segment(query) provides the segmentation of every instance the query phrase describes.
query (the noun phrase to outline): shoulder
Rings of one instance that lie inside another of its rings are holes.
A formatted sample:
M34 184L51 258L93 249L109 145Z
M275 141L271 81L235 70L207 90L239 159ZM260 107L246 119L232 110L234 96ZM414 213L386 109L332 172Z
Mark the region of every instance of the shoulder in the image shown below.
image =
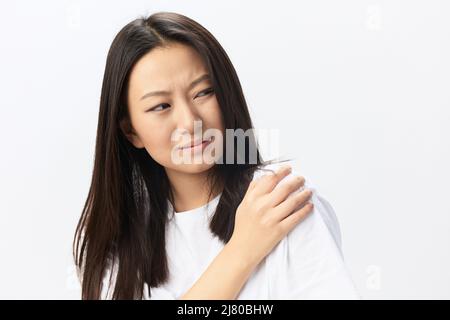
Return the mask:
M255 172L253 179L257 179L264 175L269 174L286 164L292 165L292 172L280 181L279 184L280 185L290 180L296 176L301 176L305 178L305 185L296 192L300 192L305 189L310 189L313 193L311 200L314 205L313 213L308 216L309 217L300 223L306 225L301 229L307 229L311 232L311 224L316 224L316 231L321 230L321 233L328 234L332 239L341 254L342 254L342 245L340 225L335 211L331 204L323 194L322 195L314 181L311 181L310 177L301 172L291 163L277 163L273 164L267 165ZM322 225L327 229L324 230L321 229ZM309 224L309 228L305 228L308 226Z
M309 177L292 166L293 171L278 184L282 184L295 176L302 175L305 179L305 186L294 192L299 192L305 188L310 189L313 193L311 200L314 205L313 211L284 237L267 257L266 262L268 269L271 296L275 298L294 299L356 299L360 298L349 272L345 264L341 246L341 236L339 223L335 212L329 201L318 191L318 187ZM270 165L270 169L275 169L284 164ZM256 178L266 173L258 171Z

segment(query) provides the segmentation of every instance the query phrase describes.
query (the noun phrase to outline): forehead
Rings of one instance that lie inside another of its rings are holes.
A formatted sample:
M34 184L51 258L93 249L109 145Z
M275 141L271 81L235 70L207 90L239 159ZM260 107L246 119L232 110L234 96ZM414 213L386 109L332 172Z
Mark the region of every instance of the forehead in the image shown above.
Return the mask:
M162 90L169 89L174 84L179 83L182 85L186 85L202 72L206 72L206 68L200 55L192 48L186 45L176 43L171 44L167 47L158 47L145 54L134 66L130 74L130 89L142 90L146 89Z

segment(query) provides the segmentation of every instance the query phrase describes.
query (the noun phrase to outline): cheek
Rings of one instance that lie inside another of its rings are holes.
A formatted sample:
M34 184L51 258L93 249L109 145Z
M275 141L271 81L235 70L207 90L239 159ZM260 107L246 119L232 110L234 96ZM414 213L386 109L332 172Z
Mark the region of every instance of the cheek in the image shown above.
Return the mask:
M171 155L171 150L170 133L163 130L164 129L158 130L150 129L145 135L143 140L144 146L147 152L155 161L164 166L166 166L170 163Z
M142 116L137 122L136 127L142 142L147 150L151 155L158 155L162 153L166 153L169 148L170 150L170 135L171 133L169 127L164 125L162 121L156 121L156 119L152 119Z
M215 98L214 100L208 108L204 108L203 110L205 110L202 114L201 116L204 120L206 123L206 127L211 128L215 128L221 130L223 130L224 125L220 107Z
M148 146L150 148L155 149L155 151L164 150L170 147L170 131L166 129L168 128L153 126L155 127L149 127L147 131L146 131L144 144Z

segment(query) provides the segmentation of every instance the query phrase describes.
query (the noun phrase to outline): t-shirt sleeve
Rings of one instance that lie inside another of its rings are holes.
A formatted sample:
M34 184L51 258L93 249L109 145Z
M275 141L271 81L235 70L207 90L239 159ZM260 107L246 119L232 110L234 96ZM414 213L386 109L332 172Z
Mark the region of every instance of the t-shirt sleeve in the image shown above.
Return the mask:
M275 299L361 299L344 261L344 257L342 252L341 237L338 219L331 205L305 177L306 181L304 186L298 192L306 188L314 191L311 200L314 205L313 211L301 222L292 229L287 235L274 249L267 261L270 277L270 295ZM300 175L294 170L289 176L283 179L288 179L292 175Z

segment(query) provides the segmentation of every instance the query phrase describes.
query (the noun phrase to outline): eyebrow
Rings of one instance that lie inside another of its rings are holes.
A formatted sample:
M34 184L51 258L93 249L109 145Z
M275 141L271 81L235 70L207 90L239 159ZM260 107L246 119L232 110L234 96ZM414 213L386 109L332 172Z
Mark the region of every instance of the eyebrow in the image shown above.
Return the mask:
M149 97L154 96L168 95L171 93L168 91L153 91L145 94L139 99L142 100ZM209 74L205 74L196 79L188 86L188 90L192 89L194 87L199 83L206 80L210 80L210 78Z

